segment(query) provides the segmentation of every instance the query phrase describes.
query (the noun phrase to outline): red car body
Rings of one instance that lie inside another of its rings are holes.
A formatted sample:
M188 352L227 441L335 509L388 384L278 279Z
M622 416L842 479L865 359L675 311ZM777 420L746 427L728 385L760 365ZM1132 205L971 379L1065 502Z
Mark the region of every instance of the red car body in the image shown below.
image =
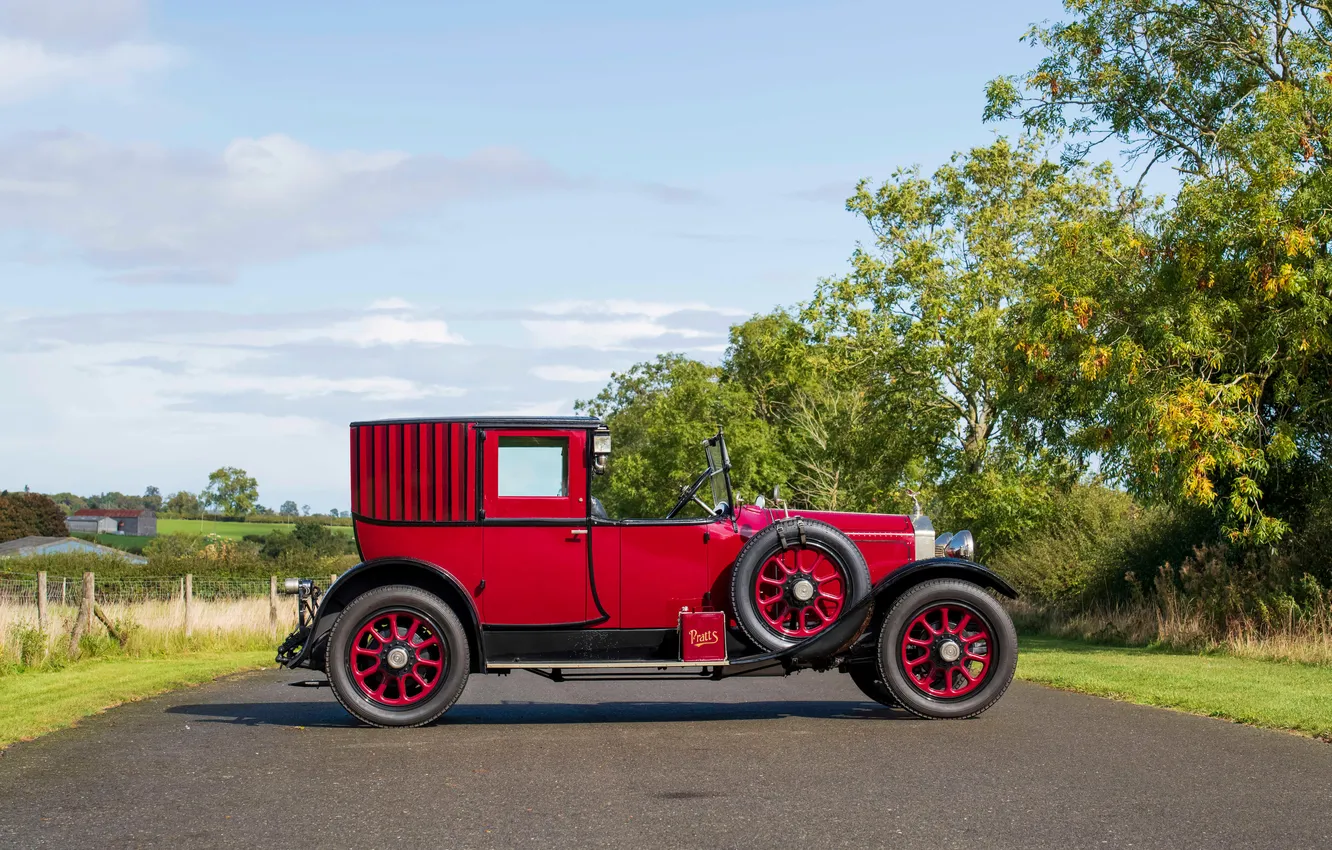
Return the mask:
M430 593L455 613L466 636L467 668L474 673L527 669L563 680L579 669L648 668L667 671L692 663L709 665L714 679L765 665L782 673L803 667L855 666L854 645L870 625L877 604L927 580L961 579L1011 595L1011 588L991 572L962 558L936 557L934 531L922 517L795 510L761 504L729 505L729 460L713 465L693 486L694 497L705 480L724 480L726 497L697 519L674 516L688 501L683 495L671 518L605 518L592 494L591 481L604 462L595 448L607 428L594 417L440 419L354 423L351 427L351 490L355 536L363 562L321 593L307 584L302 628L285 645L278 658L290 666L334 666L328 647L339 613L375 588L411 586ZM737 596L745 593L733 574L749 540L776 524L800 534L844 534L859 552L869 581L851 581L842 563L856 558L825 551L831 566L802 567L798 545L792 566L765 566L747 581L773 633L753 639L758 628L737 623ZM382 671L391 642L410 653L421 640L382 620L342 653L355 674L357 652L370 658L362 668ZM537 492L523 476L534 452L563 461L563 478L552 490ZM431 652L424 651L418 679L398 686L403 700L432 684ZM791 582L800 576L819 589L812 603L793 600ZM350 693L353 701L371 694L384 673L348 678L371 690ZM340 693L343 703L370 722L389 724L381 715L365 716ZM712 442L726 458L721 433ZM422 634L434 634L438 625L421 625ZM954 621L943 613L944 633Z

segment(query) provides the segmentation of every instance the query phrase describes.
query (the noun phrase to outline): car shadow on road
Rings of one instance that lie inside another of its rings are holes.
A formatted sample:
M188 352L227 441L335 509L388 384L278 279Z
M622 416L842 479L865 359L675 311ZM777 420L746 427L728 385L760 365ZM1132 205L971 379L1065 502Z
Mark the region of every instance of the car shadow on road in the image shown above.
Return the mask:
M662 701L642 702L615 701L592 703L566 703L511 701L457 705L435 724L445 726L700 722L770 720L796 718L854 721L884 721L916 719L902 709L891 709L868 702L771 700L748 702ZM360 725L336 701L323 702L221 703L186 704L168 708L166 713L190 715L198 722L225 723L253 726L347 727Z

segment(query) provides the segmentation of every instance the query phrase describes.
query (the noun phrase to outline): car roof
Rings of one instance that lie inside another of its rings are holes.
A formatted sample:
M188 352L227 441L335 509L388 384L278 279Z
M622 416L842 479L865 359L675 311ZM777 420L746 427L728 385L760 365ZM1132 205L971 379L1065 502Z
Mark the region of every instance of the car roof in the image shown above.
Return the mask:
M477 417L424 417L378 420L356 421L350 423L351 427L386 425L437 423L466 423L485 428L509 427L513 428L590 429L605 427L600 418L591 416L538 417L528 416L479 416Z

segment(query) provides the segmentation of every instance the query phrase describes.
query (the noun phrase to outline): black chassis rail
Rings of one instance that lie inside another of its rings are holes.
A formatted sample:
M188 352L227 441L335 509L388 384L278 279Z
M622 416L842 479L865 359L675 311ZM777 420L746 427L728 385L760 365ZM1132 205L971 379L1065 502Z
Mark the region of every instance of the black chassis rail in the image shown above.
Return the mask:
M868 594L843 614L842 618L827 631L787 648L735 658L724 665L709 665L703 661L697 666L712 669L701 676L715 680L782 669L787 673L802 669L825 670L844 662L866 643L863 639L873 618L876 603L894 598L901 591L919 582L936 578L955 578L972 582L1009 598L1017 598L1018 592L1000 576L981 564L953 557L936 557L913 562L893 571L874 586ZM376 562L366 562L343 574L323 593L308 579L301 579L297 590L299 601L299 626L279 647L277 662L291 668L308 664L313 637L318 637L316 627L325 612L321 597L327 598L338 583ZM530 667L534 672L540 669L560 669L556 661ZM561 681L583 678L605 678L564 674L554 678ZM481 669L475 672L486 672L483 647L477 646ZM475 608L459 614L470 616L472 624L477 624ZM647 678L682 678L669 674L650 674ZM457 583L448 574L440 570L440 574ZM687 678L700 678L700 674L689 674Z

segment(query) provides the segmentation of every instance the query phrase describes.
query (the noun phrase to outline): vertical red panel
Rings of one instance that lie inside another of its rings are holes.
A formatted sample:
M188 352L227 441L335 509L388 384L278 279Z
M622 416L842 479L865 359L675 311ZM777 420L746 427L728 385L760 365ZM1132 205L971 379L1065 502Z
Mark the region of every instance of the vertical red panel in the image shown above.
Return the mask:
M402 518L402 429L400 425L388 425L387 429L388 435L387 482L388 508L387 519L395 521Z
M359 452L360 445L357 428L351 426L349 430L350 446L350 454L349 458L351 506L354 512L359 512L359 495L360 491L359 482L360 475Z
M451 495L450 499L451 511L455 520L460 521L464 520L462 497L462 483L465 478L465 470L462 460L461 424L450 424L450 461L451 465L450 484Z
M368 427L360 427L355 429L355 433L358 446L357 455L358 477L359 486L354 496L353 510L364 516L374 516L373 499L373 469L371 463L371 440L373 433L373 429Z
M411 425L403 425L403 432L403 520L416 520L419 516L419 479L416 455L419 450L418 429Z
M449 441L446 439L447 427L442 422L429 426L433 434L434 453L432 457L433 493L435 510L432 519L442 521L450 519L447 495Z
M374 446L373 457L374 479L374 517L378 519L386 519L388 515L388 498L387 475L388 467L387 426L374 426Z

